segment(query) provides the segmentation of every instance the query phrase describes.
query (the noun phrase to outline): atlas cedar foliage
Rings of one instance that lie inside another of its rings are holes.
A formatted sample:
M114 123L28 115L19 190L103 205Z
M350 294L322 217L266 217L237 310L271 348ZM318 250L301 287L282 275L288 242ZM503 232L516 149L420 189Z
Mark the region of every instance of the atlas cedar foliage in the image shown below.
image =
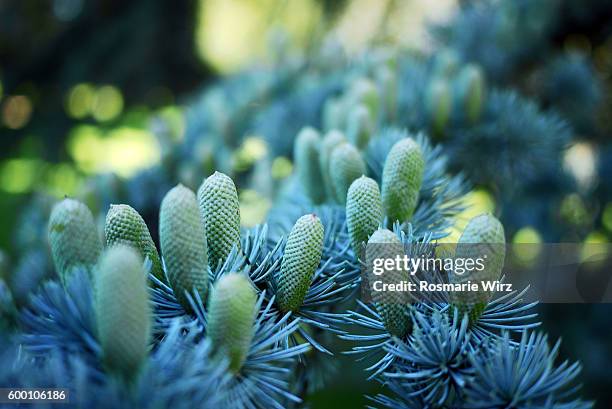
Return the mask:
M320 263L323 249L324 228L319 218L312 213L299 218L291 230L286 244L278 282L278 303L282 311L286 312L299 310L313 279L316 270Z
M91 214L82 204L59 204L50 219L49 234L53 255L63 286L52 280L33 292L30 302L18 314L16 337L24 353L0 366L0 385L13 368L20 368L33 380L38 370L73 385L83 385L84 396L101 396L134 408L155 406L257 408L300 406L302 398L326 384L336 365L334 335L351 342L349 353L368 357L368 378L385 384L385 395L370 397L382 407L535 407L586 408L592 405L576 397L580 364L555 364L559 346L549 347L546 337L532 332L539 324L533 303L524 305L522 289L502 300L490 293L474 300L451 294L433 303L406 300L399 294L373 294L372 304L359 299L359 287L365 284L358 258L361 245L369 243L370 256L432 253L465 207L462 197L472 188L461 172L487 187L499 187L500 196L508 192L508 179L521 185L557 170L561 150L570 135L565 122L530 99L495 81L502 76L496 69L517 66L521 53L471 53L481 45L501 46L479 38L477 44L470 43L470 23L483 30L512 22L506 18L482 19L479 8L446 34L462 46L429 55L415 55L398 50L371 49L355 64L346 64L339 52L317 54L305 64L280 64L272 77L255 69L222 81L192 104L187 112L184 143L163 151L162 164L137 175L126 183L101 184L95 189L101 206L128 201L148 215L160 203L161 274L156 275L155 251L136 212L127 206L113 207L107 216L107 250L96 265L102 247ZM505 241L502 224L489 214L470 220L454 255L469 256L473 242L485 243L492 260L482 277L498 279L504 256L496 247ZM232 160L247 134L264 138L271 158L293 156L296 174L285 181L260 176L264 165L233 169ZM231 177L241 187L277 192L266 224L241 231L238 195ZM498 200L507 230L514 231L512 206ZM182 179L192 187L216 169L222 171L206 178L197 195L183 186L170 187ZM148 294L153 310L141 308L149 268ZM122 336L114 339L108 335L110 326L122 327ZM555 68L554 82L567 77L568 70ZM406 279L402 271L390 271L388 280ZM546 93L563 92L564 87L551 86ZM517 6L511 2L498 8L512 11ZM124 325L140 315L139 325ZM151 336L146 335L145 322L151 322ZM95 278L96 288L87 280L87 272ZM519 2L529 10L537 2ZM122 277L116 268L119 258L122 262ZM111 280L121 291L111 292Z
M167 193L161 204L160 213L160 243L168 280L174 291L175 295L184 307L189 308L189 304L184 293L191 294L195 289L202 299L206 299L209 283L207 245L204 224L201 218L195 194L185 186L178 185Z
M91 211L82 203L73 199L64 199L53 208L49 221L48 228L49 241L51 248L54 262L58 273L63 283L67 282L69 276L78 268L83 268L91 273L93 267L97 262L101 252L102 245Z
M234 246L240 247L240 207L236 188L231 178L220 172L216 172L203 182L198 191L198 197L200 212L203 219L208 246L208 260L212 270L216 269L218 263L225 260Z

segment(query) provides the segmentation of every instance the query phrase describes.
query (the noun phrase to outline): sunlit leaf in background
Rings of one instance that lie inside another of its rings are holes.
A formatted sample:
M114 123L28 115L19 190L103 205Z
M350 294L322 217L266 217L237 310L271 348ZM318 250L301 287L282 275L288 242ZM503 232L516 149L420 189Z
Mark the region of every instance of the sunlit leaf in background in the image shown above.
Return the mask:
M34 159L14 159L3 162L0 172L0 188L6 192L11 193L21 193L29 191L33 187L42 165L41 161Z
M76 119L81 119L87 116L91 111L95 95L94 87L90 84L86 83L80 83L71 88L67 96L66 105L66 112L72 117Z
M455 225L452 227L448 236L439 241L443 243L457 243L461 233L470 219L480 214L495 211L495 203L491 194L483 189L476 189L469 193L464 197L466 209L459 213Z
M96 90L92 106L92 114L95 119L102 122L114 119L122 112L124 103L122 94L119 89L113 86L105 85Z
M199 4L198 23L195 34L198 53L201 59L211 64L222 73L234 72L265 55L266 37L272 22L281 26L298 45L303 45L309 38L314 26L321 21L321 11L320 6L317 2L310 0L283 2L264 0L256 2L241 0L201 0Z
M139 170L149 168L160 161L160 148L154 135L146 130L124 126L112 130L105 134L102 129L91 125L79 125L72 130L68 145L68 150L79 168L86 173L94 173L115 172L119 175L125 177L132 175Z

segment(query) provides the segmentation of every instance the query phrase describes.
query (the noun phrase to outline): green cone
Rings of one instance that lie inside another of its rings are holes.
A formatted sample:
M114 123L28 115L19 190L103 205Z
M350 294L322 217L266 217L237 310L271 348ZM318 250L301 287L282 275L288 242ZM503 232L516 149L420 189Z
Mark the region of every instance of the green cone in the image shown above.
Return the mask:
M465 117L467 118L470 123L476 123L479 119L481 115L486 91L486 86L483 71L477 66L472 64L468 64L460 72L458 80L458 96L464 110Z
M397 220L401 222L409 220L412 216L417 204L423 177L424 169L424 160L419 145L411 138L406 138L397 142L391 149L385 161L382 178L382 194L383 206L391 224Z
M450 273L451 283L463 283L469 281L480 284L481 281L490 281L499 280L501 276L505 258L505 238L503 225L491 214L482 214L471 219L462 234L458 242L455 254L455 259L470 259L475 260L483 257L485 269L479 271L475 269L469 272L465 272L461 275L456 272ZM482 314L492 295L490 292L482 290L478 292L450 292L451 302L456 306L461 314L468 313L470 323L476 322Z
M361 176L352 183L348 191L347 198L346 211L347 227L352 246L356 257L360 256L361 247L362 243L366 243L371 235L377 230L383 219L383 210L380 192L377 182L369 177Z
M431 129L435 135L442 135L449 121L452 110L452 98L451 89L448 82L444 79L440 78L436 78L431 81L426 90L425 103L430 124Z
M354 145L359 149L364 149L367 145L374 130L374 124L369 111L366 106L362 104L358 104L350 110L347 121L347 136L352 143Z
M71 199L64 199L54 207L51 213L48 228L49 240L56 269L64 285L66 285L68 277L75 269L84 268L91 273L102 251L102 244L96 228L93 216L88 208L81 202Z
M397 114L398 92L398 81L397 74L389 66L385 65L378 68L376 72L376 76L379 87L382 91L381 93L383 100L384 118L389 121L393 121Z
M160 212L160 243L169 281L177 298L185 308L190 309L189 303L184 295L185 291L191 293L194 287L205 301L208 289L207 246L204 225L201 218L195 194L190 190L182 185L178 185L167 193L162 202Z
M108 247L118 244L123 244L130 245L136 249L143 258L148 258L152 264L152 272L159 280L165 280L159 255L148 228L139 213L134 209L127 205L111 205L106 217L105 229L106 243Z
M319 151L321 144L321 138L318 132L314 129L310 127L306 127L301 130L296 138L294 149L294 157L296 170L298 179L313 203L318 204L325 202L325 189L322 182L321 168L319 165Z
M240 247L240 208L237 191L233 181L230 177L220 172L216 172L207 178L198 190L198 197L200 212L204 222L208 248L208 257L211 268L215 270L219 262L224 262L234 246Z
M254 333L253 327L256 314L256 293L248 278L243 274L231 273L223 276L214 286L211 291L208 312L208 321L207 332L214 350L223 353L229 360L231 369L235 374L240 370L247 356Z
M143 260L133 247L122 245L118 245L108 249L102 256L96 276L95 297L95 312L98 331L98 336L102 349L104 363L109 370L122 375L128 379L132 379L148 355L148 345L151 333L151 313L148 295L147 283L143 267Z
M323 139L320 151L319 161L322 179L325 189L327 200L335 200L335 195L330 174L330 162L332 151L339 145L347 142L345 137L339 130L332 130L327 133Z
M278 283L277 303L283 312L299 310L310 286L317 268L321 260L323 248L324 228L319 218L313 214L307 214L298 219L291 231L288 238L282 262Z
M353 82L349 90L349 101L353 104L362 104L366 106L370 114L371 118L375 121L377 120L380 108L380 94L377 86L368 78L359 78Z
M409 280L409 276L407 272L403 270L386 270L382 275L378 276L371 274L368 275L369 287L374 304L387 330L392 335L402 338L410 332L412 327L412 323L409 316L410 308L410 300L407 294L400 292L390 292L392 291L379 292L373 291L373 280L380 280L384 283L389 284ZM366 260L368 267L372 264L374 260L378 258L389 259L394 259L398 256L403 256L404 252L403 246L396 234L389 230L385 229L379 229L374 232L370 238L366 250Z
M335 129L343 129L346 121L345 115L345 109L343 101L338 98L328 98L325 102L323 109L323 124L324 130L328 132Z
M347 142L336 147L333 151L329 162L333 164L330 168L331 181L337 201L342 204L346 204L346 198L348 189L352 182L366 173L366 166L358 150L352 145Z

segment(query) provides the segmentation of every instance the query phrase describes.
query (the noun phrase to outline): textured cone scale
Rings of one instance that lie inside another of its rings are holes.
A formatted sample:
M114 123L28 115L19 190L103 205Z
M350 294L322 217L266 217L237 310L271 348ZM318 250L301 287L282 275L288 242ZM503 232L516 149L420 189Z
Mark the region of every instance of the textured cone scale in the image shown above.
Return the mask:
M390 334L401 338L407 335L411 331L412 323L409 316L410 304L408 295L402 292L394 292L390 291L380 292L373 291L372 283L370 283L369 289L376 308L386 328ZM366 250L366 260L369 267L376 258L390 259L394 259L398 256L403 256L404 252L403 246L396 234L389 230L385 229L379 229L374 232L370 238ZM385 270L383 274L379 276L368 274L370 280L380 280L384 283L391 284L409 280L408 273L402 270Z
M71 271L78 268L86 268L90 273L97 262L102 250L102 244L95 225L94 219L89 209L81 202L71 199L65 199L54 207L50 216L48 228L49 240L55 265L62 282L66 284Z
M369 111L366 106L359 104L352 108L347 119L347 136L352 143L359 149L363 149L367 146L374 129L374 125Z
M256 293L248 278L244 274L231 273L223 276L214 286L211 291L208 312L208 321L207 332L214 350L224 354L229 360L230 369L235 373L239 372L247 356L254 333L253 325L256 314Z
M436 135L442 135L450 118L452 110L452 98L450 86L446 80L439 78L431 81L427 89L425 101L431 128Z
M131 378L138 370L147 356L151 330L151 313L148 296L147 282L143 266L143 260L132 246L118 245L108 249L101 258L96 277L95 296L95 308L98 336L102 349L104 363L109 370L120 374L127 378Z
M323 248L324 228L319 218L312 213L301 217L294 225L289 235L285 249L278 281L278 287L277 302L280 308L284 312L299 310L310 286L317 268L321 260Z
M325 189L322 180L321 168L319 165L319 151L321 144L321 138L318 132L314 128L306 127L300 131L295 141L294 154L295 165L298 179L313 203L318 204L325 202Z
M185 308L190 308L184 291L191 293L194 287L205 301L208 288L208 267L206 237L195 194L190 190L182 185L178 185L167 193L162 202L160 212L160 240L162 253L167 271L168 278L177 298Z
M391 149L385 161L382 178L382 195L383 205L390 222L392 223L398 220L402 222L409 220L412 216L417 204L424 173L424 160L419 145L411 138L406 138L397 142Z
M499 280L501 276L505 258L505 238L503 225L491 214L482 214L471 219L460 237L455 254L455 258L471 259L484 258L484 264L485 268L481 271L475 270L461 274L451 273L451 282L456 283L490 281ZM485 308L492 295L489 291L482 291L476 292L450 292L451 301L458 309L461 314L468 313L471 324L478 320Z
M208 257L211 268L215 269L219 262L224 263L234 245L240 248L240 211L237 190L231 178L220 172L216 172L207 178L198 190L198 196L199 206L205 229L208 248Z
M481 115L486 89L485 80L481 69L475 65L469 64L462 69L459 75L459 97L463 107L466 118L472 123L477 122Z
M108 247L117 244L124 244L132 246L139 251L140 255L144 258L149 258L152 263L152 272L158 279L163 280L164 276L160 258L148 228L139 213L134 209L127 205L111 205L106 217L105 230L106 243Z
M352 145L347 142L336 147L333 151L330 160L330 173L332 185L338 202L342 204L346 204L346 200L347 192L352 182L366 173L366 167L364 162L360 155L359 151Z
M326 196L328 200L336 200L334 191L331 180L330 171L330 160L332 152L337 146L348 141L340 131L332 130L325 135L320 150L319 161L323 183L325 188Z
M356 257L360 257L361 244L366 243L371 235L377 230L383 219L383 210L380 192L377 182L369 177L361 176L352 183L348 191L346 209L347 226L352 246Z

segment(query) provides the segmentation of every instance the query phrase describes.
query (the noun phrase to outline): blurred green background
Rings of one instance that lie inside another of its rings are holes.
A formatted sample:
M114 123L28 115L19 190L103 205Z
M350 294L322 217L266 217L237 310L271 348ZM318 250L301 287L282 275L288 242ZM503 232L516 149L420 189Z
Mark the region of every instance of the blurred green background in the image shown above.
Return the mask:
M126 2L119 0L94 1L72 0L30 1L4 1L0 3L0 153L0 210L2 214L0 248L11 250L13 243L10 236L17 212L31 191L42 191L57 197L74 194L90 174L113 172L124 179L159 162L161 156L159 143L150 129L151 118L158 115L171 122L180 136L183 125L182 104L220 76L230 75L255 64L265 66L271 62L270 43L288 38L292 50L305 50L332 30L347 49L357 52L382 34L389 40L421 47L426 46L424 21L447 18L455 4L449 0L433 2L421 1L397 2L392 1L298 0L206 0L177 2L138 0ZM261 219L261 211L254 217Z

